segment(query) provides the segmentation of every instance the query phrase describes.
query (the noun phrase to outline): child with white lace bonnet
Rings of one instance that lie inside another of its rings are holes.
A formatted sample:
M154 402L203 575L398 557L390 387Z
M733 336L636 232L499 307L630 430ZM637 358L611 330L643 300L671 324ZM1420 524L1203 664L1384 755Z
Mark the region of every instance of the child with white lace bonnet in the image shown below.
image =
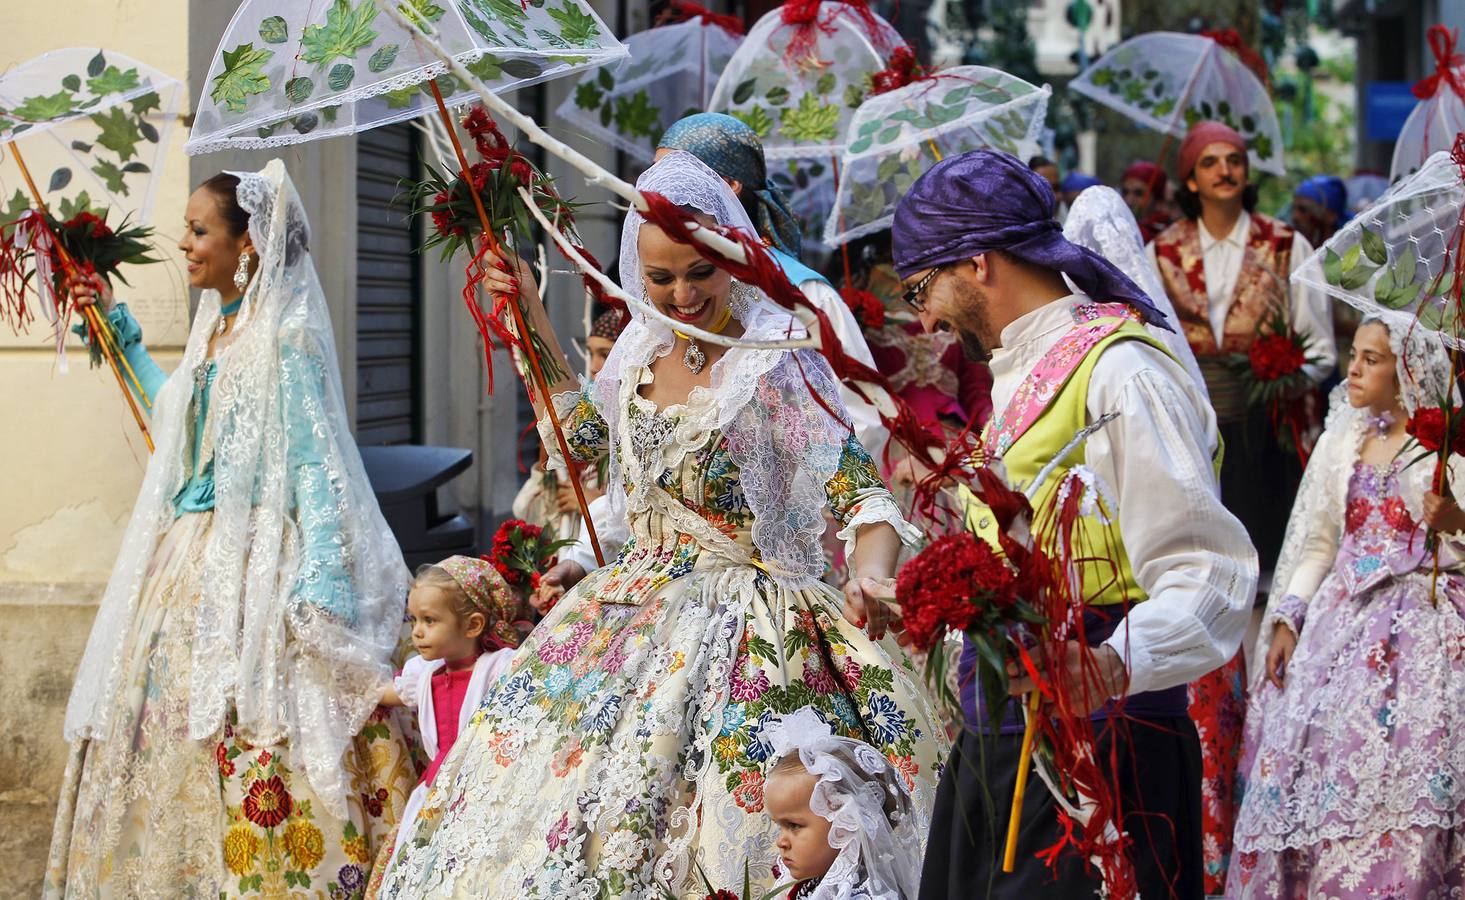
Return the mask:
M771 750L764 788L764 810L778 830L776 843L782 872L796 881L787 900L916 900L922 861L922 841L928 823L916 820L910 791L903 775L875 748L865 742L835 735L832 728L809 706L767 724L764 734Z
M516 625L526 618L522 603L489 561L473 557L455 556L418 569L407 601L413 644L418 653L408 659L381 702L387 706L405 706L416 710L424 748L432 760L404 810L399 836L404 835L426 797L429 785L464 725L480 704L488 689L507 671L522 637Z

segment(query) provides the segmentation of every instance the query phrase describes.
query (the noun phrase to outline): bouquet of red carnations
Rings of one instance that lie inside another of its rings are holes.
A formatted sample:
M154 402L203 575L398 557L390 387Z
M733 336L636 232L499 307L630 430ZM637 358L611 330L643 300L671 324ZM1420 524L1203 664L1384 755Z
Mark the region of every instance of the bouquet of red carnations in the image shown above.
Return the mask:
M1311 342L1293 328L1284 311L1278 310L1266 322L1246 353L1233 355L1231 365L1240 377L1248 406L1263 406L1267 409L1275 434L1282 446L1296 452L1304 466L1316 437L1319 409L1312 380L1303 370L1306 365L1318 362L1318 357L1308 355Z
M863 330L874 330L883 327L885 320L885 307L881 300L871 292L848 286L840 290L840 294L857 322Z
M517 519L512 519L503 523L493 536L491 552L481 558L491 563L508 585L524 600L538 588L541 575L555 563L558 552L564 547L574 543L573 539L557 540L552 530L533 525Z

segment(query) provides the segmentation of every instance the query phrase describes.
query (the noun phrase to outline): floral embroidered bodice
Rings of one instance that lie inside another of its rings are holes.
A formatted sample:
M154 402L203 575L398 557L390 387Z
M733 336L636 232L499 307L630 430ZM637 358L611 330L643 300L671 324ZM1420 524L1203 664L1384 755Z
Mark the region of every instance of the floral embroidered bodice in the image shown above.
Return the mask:
M686 401L660 410L635 388L651 383L650 368L639 366L627 383L626 425L621 446L613 449L624 475L630 535L599 593L602 601L619 599L630 602L693 570L703 558L709 564L760 564L752 538L753 515L743 495L739 471L728 452L726 436L716 428L714 395L707 389L695 388ZM825 496L841 528L856 519L863 501L874 495L889 497L870 456L852 434L845 442L837 472L825 486ZM566 422L572 454L586 457L606 445L608 430L588 397L582 395Z
M1425 555L1423 530L1413 518L1400 494L1399 481L1400 461L1378 466L1358 461L1349 480L1344 528L1334 568L1345 580L1351 593L1363 590L1390 575L1403 575L1420 566Z

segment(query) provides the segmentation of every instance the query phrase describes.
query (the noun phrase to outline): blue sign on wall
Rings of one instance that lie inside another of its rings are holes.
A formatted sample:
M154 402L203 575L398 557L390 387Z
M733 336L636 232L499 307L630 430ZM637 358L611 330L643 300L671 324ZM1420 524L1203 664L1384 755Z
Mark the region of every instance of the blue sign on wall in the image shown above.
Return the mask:
M1365 84L1365 108L1366 136L1368 140L1390 142L1396 140L1408 116L1418 102L1411 90L1413 82L1397 81L1374 81Z

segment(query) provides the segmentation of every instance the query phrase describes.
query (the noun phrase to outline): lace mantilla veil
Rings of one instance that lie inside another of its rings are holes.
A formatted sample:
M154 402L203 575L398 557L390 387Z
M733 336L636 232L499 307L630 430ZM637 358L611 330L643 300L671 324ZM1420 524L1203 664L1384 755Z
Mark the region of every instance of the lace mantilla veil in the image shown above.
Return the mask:
M1150 334L1162 342L1191 376L1202 396L1208 398L1209 394L1193 352L1185 338L1172 302L1156 270L1148 260L1142 235L1132 213L1119 194L1111 188L1100 185L1084 189L1073 203L1064 226L1064 235L1070 241L1098 253L1117 267L1143 290L1157 308L1175 327L1173 331L1149 327Z
M1289 587L1305 558L1308 542L1320 528L1341 534L1345 523L1348 483L1366 434L1366 411L1352 406L1348 400L1345 381L1333 390L1324 429L1308 461L1289 520L1253 657L1254 682L1266 677L1262 663L1269 648L1275 619L1272 613L1289 593ZM1390 344L1396 358L1396 375L1405 412L1411 417L1419 407L1437 406L1447 392L1459 397L1451 388L1450 361L1434 334L1417 327L1403 334L1390 328ZM1422 521L1421 499L1430 489L1435 464L1432 456L1409 465L1399 476L1402 496L1415 521ZM1462 474L1457 457L1452 457L1450 481L1459 490ZM1378 319L1366 319L1363 324L1384 324Z
M810 799L810 811L830 821L829 844L840 851L831 868L808 897L812 900L836 900L851 897L872 900L914 900L919 892L922 843L930 822L918 815L902 777L876 748L860 741L837 736L813 709L806 707L768 724L764 735L771 748L769 769L789 753L797 753L805 770L818 779Z
M716 406L715 425L727 437L729 454L739 469L744 496L753 514L752 538L775 580L791 587L816 582L825 569L821 538L824 528L825 485L837 469L845 440L851 433L832 370L823 357L813 350L764 350L731 348L711 368L711 390ZM676 205L701 212L727 228L756 233L741 203L719 176L689 152L671 152L637 180L637 189L659 193ZM615 345L589 394L609 428L609 446L620 447L628 411L622 408L622 384L631 368L646 365L669 352L675 340L669 327L637 313ZM729 304L749 340L776 340L804 333L803 325L759 291L735 280ZM633 208L624 221L621 242L620 273L622 287L633 292L645 290L637 237L646 219ZM624 530L629 508L637 508L638 496L627 497L616 453L611 454L608 501L612 514L606 518ZM830 416L810 394L811 389L846 419L843 423Z
M260 262L235 323L236 340L219 353L204 447L213 454L216 493L212 524L205 538L195 617L188 719L190 739L211 740L221 732L231 707L237 712L236 731L260 746L287 740L295 762L335 816L345 817L351 777L343 768L343 754L379 701L401 624L408 574L399 548L380 512L350 430L327 307L308 248L309 226L284 164L275 159L259 173L241 173L237 191ZM182 361L156 397L152 428L157 443L87 645L64 720L67 739L104 738L115 725L120 667L154 549L176 515L171 501L188 477L184 445L190 434L194 371L205 364L209 339L219 320L220 298L216 291L204 291ZM302 534L308 527L332 536L323 560L306 558ZM296 504L302 489L317 502ZM299 588L311 585L311 603Z

